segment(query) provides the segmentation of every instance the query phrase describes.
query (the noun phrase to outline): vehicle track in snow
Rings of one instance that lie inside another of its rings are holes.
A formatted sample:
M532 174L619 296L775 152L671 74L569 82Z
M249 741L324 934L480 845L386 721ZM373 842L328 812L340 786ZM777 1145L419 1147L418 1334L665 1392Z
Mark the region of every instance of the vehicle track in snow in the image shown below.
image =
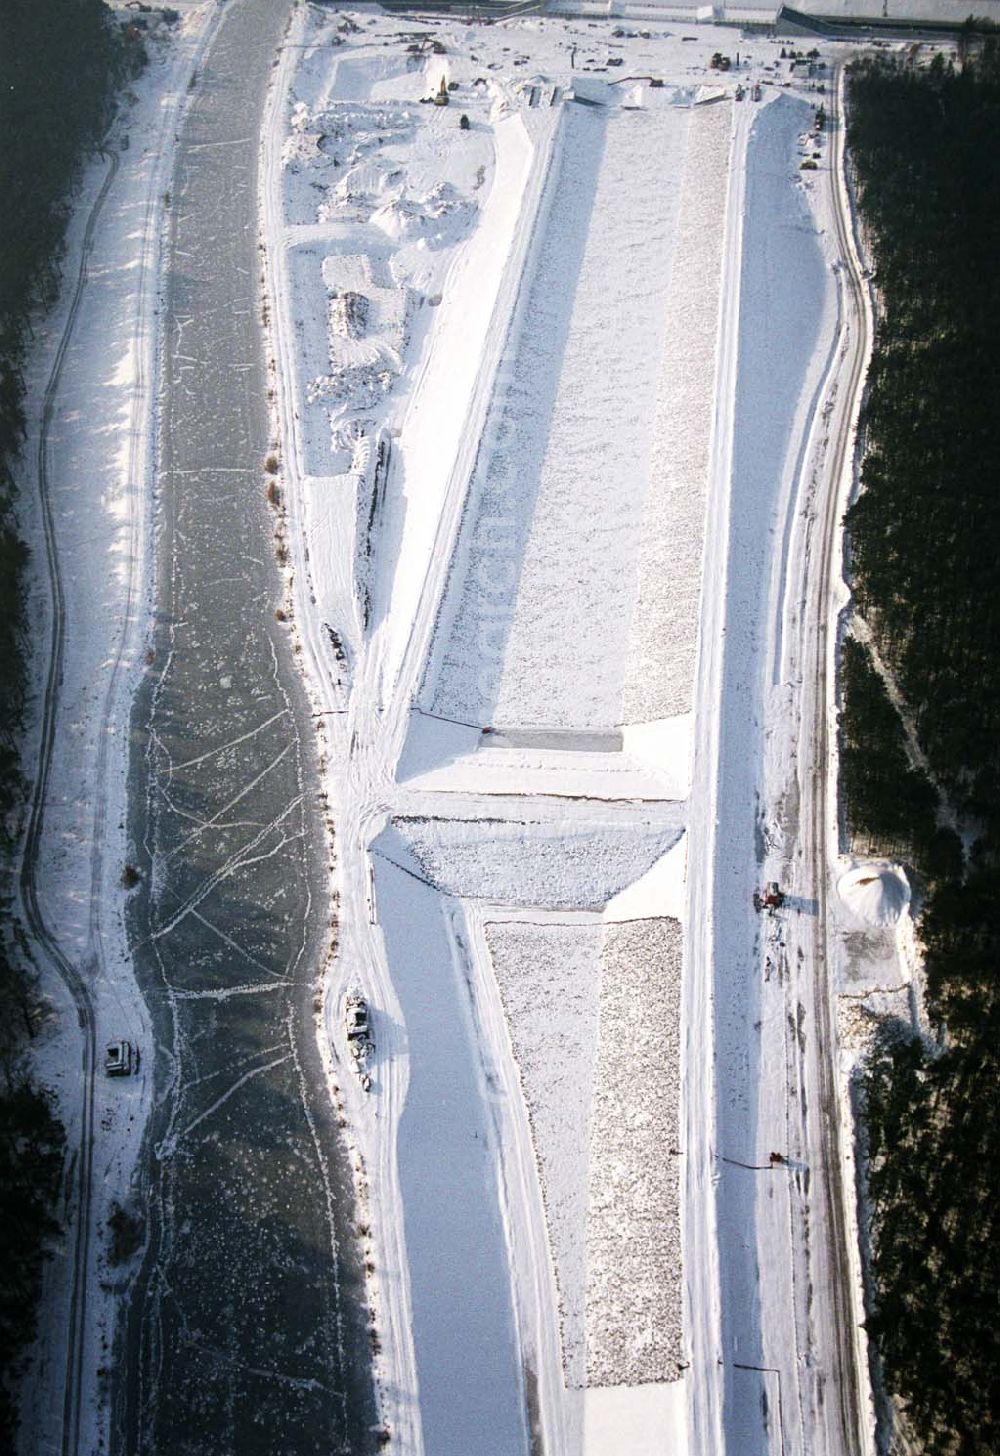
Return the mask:
M838 613L838 524L849 493L855 425L868 357L869 332L860 267L852 247L850 213L843 187L842 72L838 70L830 112L829 202L838 263L840 321L822 392L826 404L814 424L809 478L801 482L803 520L799 577L782 582L787 679L794 683L797 812L785 810L796 827L786 848L783 869L791 894L791 914L783 918L777 971L788 978L783 1001L786 1086L784 1124L796 1380L793 1415L787 1391L782 1437L786 1418L812 1450L832 1456L860 1456L871 1449L866 1429L865 1376L857 1330L862 1315L857 1305L850 1244L853 1233L844 1178L846 1128L837 1077L836 995L830 952L829 876L838 851L836 804L833 800L831 722L835 704L833 651Z
M49 650L34 779L18 882L23 921L71 995L83 1036L81 1070L83 1091L79 1153L69 1163L77 1199L60 1443L61 1456L76 1456L81 1444L92 1227L92 1197L97 1054L96 1007L91 984L99 977L105 956L103 918L109 753L138 607L142 521L138 501L128 509L121 606L96 733L97 754L93 778L93 818L90 838L87 948L78 964L66 954L56 930L46 918L40 901L39 866L45 830L45 812L60 711L67 632L67 613L49 471L50 435L66 361L89 278L97 228L120 167L116 120L106 139L108 168L84 225L77 278L43 397L36 451L36 470L51 618ZM147 354L156 347L154 337L144 343L159 247L157 225L164 159L171 151L170 136L183 95L179 81L200 54L214 26L208 26L191 53L177 58L170 86L171 103L162 109L154 142L155 165L145 189L130 353L136 364L128 389L128 444L123 481L137 499L148 464L142 415L149 405L150 384Z
M864 289L853 241L853 226L844 181L846 120L843 99L844 73L842 65L837 72L831 108L833 211L850 339L853 343L838 389L836 425L819 520L820 531L815 590L807 596L803 624L805 638L815 640L815 665L811 708L815 773L805 776L801 787L808 798L812 788L808 834L818 909L814 922L814 965L820 980L815 1006L819 1052L817 1060L824 1168L822 1193L829 1257L835 1355L834 1379L841 1444L844 1453L866 1451L856 1319L848 1241L851 1227L846 1201L852 1192L844 1184L843 1140L851 1134L842 1124L836 1065L835 994L828 951L829 925L828 895L831 833L836 847L836 802L831 803L830 763L833 748L830 731L834 672L832 649L836 620L834 598L838 518L845 503L844 482L852 470L854 431L870 349L870 327Z
M837 845L827 780L832 696L831 613L835 614L837 528L865 354L863 331L858 328L858 288L843 222L831 200L823 211L833 210L841 285L840 316L825 366L811 376L811 401L801 400L788 495L774 498L796 539L794 573L779 530L760 565L773 573L779 605L769 642L777 667L753 720L769 725L759 738L760 770L748 783L762 792L760 814L789 832L783 853L771 866L791 894L791 915L782 919L790 969L781 989L772 984L752 1014L764 1016L761 1065L746 1088L739 1071L716 1066L716 1088L689 1074L698 1057L698 1029L708 993L702 968L742 944L705 914L708 866L727 862L715 825L719 807L710 769L719 749L707 740L695 774L688 936L685 1103L687 1204L685 1269L687 1326L693 1371L688 1421L695 1446L736 1452L805 1450L837 1456L864 1452L864 1376L857 1358L847 1190L842 1186L833 986L826 961L827 874ZM709 726L714 722L711 704L727 689L719 679L719 622L710 596L702 630L699 694ZM799 814L788 814L771 778L787 731L788 764L798 764ZM730 476L728 431L735 427L724 413L717 421L713 477L719 485ZM741 1093L747 1098L750 1145L726 1141L741 1130L740 1117L719 1119L728 1097ZM723 313L723 350L718 395L728 399L725 340L730 337L738 301L732 298ZM743 281L738 253L738 203L729 234L729 279ZM754 1236L740 1251L739 1209L752 1199ZM768 1171L767 1147L783 1147L786 1172L775 1182ZM785 1085L779 1120L771 1118L768 1087L778 1096ZM708 548L725 532L726 504ZM834 170L841 165L840 136L835 131ZM728 1006L717 996L713 1015L724 1019ZM755 689L737 675L736 688Z
M37 484L42 520L51 617L48 667L43 695L39 744L19 878L19 897L25 924L66 987L76 1009L82 1034L81 1063L83 1090L79 1155L72 1163L77 1205L62 1425L61 1456L75 1456L79 1446L90 1250L96 1046L94 1002L84 971L65 954L42 909L39 898L38 869L62 681L66 633L66 609L53 511L48 466L49 437L65 362L87 282L96 228L119 165L118 155L112 151L106 175L89 214L83 238L79 268L71 302L44 395L37 447ZM96 837L91 852L92 883L100 883L102 845ZM101 752L104 759L112 690L108 693L100 727ZM129 597L131 601L132 557L129 553Z

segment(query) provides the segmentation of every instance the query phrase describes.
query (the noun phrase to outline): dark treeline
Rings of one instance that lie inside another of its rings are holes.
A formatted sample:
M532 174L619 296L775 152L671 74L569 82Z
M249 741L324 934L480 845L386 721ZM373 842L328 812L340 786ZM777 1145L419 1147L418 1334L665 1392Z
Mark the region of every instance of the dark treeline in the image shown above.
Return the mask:
M850 637L842 644L841 681L844 699L849 708L842 725L840 755L841 787L850 809L855 846L864 852L891 855L906 861L943 866L944 870L961 868L961 842L938 824L939 796L924 773L910 765L903 726L865 646Z
M130 58L102 0L0 0L0 457L0 1230L0 1449L12 1449L16 1416L13 1387L26 1346L34 1333L45 1246L57 1229L54 1217L62 1168L64 1136L46 1097L31 1085L24 1051L38 1016L11 909L13 859L25 793L18 752L25 702L28 642L24 617L24 576L28 557L14 518L15 479L24 439L24 363L33 320L56 293L66 223L81 162L99 142L109 122L113 93Z
M849 639L843 657L842 779L849 824L855 840L908 860L924 893L920 921L933 1039L918 1038L903 1025L884 1027L864 1075L874 1287L868 1326L908 1437L932 1456L995 1456L1000 1450L1000 1234L997 1211L1000 1165L1000 489L994 426L1000 390L1000 43L991 35L955 69L939 59L922 71L883 57L854 64L850 74L848 133L859 201L873 247L880 315L863 419L862 489L847 518L854 599L897 686L934 781L911 764L900 720L866 648Z

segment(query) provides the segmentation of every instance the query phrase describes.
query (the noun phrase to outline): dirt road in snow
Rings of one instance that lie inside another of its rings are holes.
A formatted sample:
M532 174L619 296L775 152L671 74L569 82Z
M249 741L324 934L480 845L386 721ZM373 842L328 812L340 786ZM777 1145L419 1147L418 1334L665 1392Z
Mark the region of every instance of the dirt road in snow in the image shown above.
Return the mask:
M834 590L838 571L839 519L850 490L857 415L871 344L871 319L853 236L853 223L845 183L843 69L839 69L831 114L833 145L833 217L842 267L844 338L836 394L827 424L828 452L822 466L817 511L819 534L805 593L806 609L800 620L805 682L812 683L812 702L806 698L804 727L811 745L813 771L799 774L805 860L810 866L818 910L813 925L813 964L816 970L816 1053L802 1100L803 1124L809 1104L819 1108L823 1151L816 1263L825 1268L829 1299L831 1397L823 1401L830 1451L865 1452L872 1445L866 1398L867 1376L858 1339L859 1310L849 1249L854 1224L847 1211L855 1190L845 1175L845 1142L854 1135L845 1122L837 1083L835 993L831 972L829 894L830 870L837 848L837 797L827 768L832 760L835 717L834 648L838 606Z
M118 167L117 153L111 153L106 177L95 199L87 222L75 288L45 395L37 451L37 478L50 591L51 625L48 668L43 698L40 740L19 882L20 897L25 924L64 982L76 1009L81 1035L82 1098L78 1156L73 1161L74 1232L61 1443L62 1456L75 1456L79 1446L84 1354L90 1263L95 1063L97 1050L94 1004L87 974L63 949L49 925L38 894L39 853L43 834L65 652L66 612L58 548L50 500L48 462L49 432L66 356L86 283L94 231ZM92 883L100 886L103 835L97 834L92 843ZM109 713L106 707L101 744L107 743ZM125 636L119 639L119 662ZM92 921L97 901L96 896L91 911ZM131 607L131 572L128 599ZM98 948L90 945L92 957Z

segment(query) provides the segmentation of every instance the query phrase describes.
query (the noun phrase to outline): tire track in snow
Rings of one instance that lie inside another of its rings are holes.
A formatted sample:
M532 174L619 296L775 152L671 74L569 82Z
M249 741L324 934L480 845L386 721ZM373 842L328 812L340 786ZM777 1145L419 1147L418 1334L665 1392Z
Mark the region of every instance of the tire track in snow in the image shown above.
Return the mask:
M842 1124L842 1110L836 1081L834 996L827 945L828 850L832 823L835 843L836 803L831 806L829 768L833 749L829 732L833 673L831 619L836 620L834 571L839 517L845 480L852 471L855 429L871 344L870 318L853 238L853 224L844 186L845 146L844 67L837 66L830 117L836 155L832 163L834 216L840 255L844 260L854 347L848 376L838 387L844 410L836 438L821 523L820 566L815 598L815 641L819 671L814 674L813 723L817 738L814 762L820 771L808 780L815 785L812 818L813 871L819 905L815 923L815 963L823 978L816 1001L819 1083L827 1175L822 1181L826 1231L830 1250L836 1346L835 1389L841 1448L845 1453L868 1452L870 1443L865 1434L856 1314L848 1244L850 1225L843 1175L842 1140L848 1135Z
M41 506L51 615L49 660L43 697L41 734L19 878L19 897L25 923L66 987L74 1003L83 1037L81 1070L83 1082L79 1155L73 1163L77 1202L61 1448L62 1456L75 1456L79 1446L91 1228L96 1032L93 995L81 969L65 955L40 906L37 876L63 672L66 625L66 610L48 474L49 435L66 357L87 281L95 231L119 165L117 152L111 153L108 171L87 220L78 275L67 319L45 391L37 451L37 480ZM108 729L108 702L100 728L103 751ZM92 859L93 873L99 876L99 860ZM100 854L95 840L92 856ZM91 937L94 912L91 906Z

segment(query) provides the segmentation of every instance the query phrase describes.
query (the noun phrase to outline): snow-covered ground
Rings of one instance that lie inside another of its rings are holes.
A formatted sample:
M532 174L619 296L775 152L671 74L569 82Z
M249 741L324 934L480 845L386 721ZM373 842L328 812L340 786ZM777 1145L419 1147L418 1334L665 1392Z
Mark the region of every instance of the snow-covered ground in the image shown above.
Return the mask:
M757 875L796 871L795 768L809 769L797 693L815 665L798 643L811 526L845 319L831 215L829 143L809 135L814 82L775 69L778 43L702 24L525 17L492 25L297 6L275 69L261 156L262 260L271 366L276 550L287 571L284 613L309 685L337 854L331 884L338 939L318 1028L354 1146L357 1194L365 1211L381 1414L399 1452L585 1455L834 1450L808 1427L828 1355L825 1292L812 1312L802 1282L816 1267L800 1173L756 1169L791 1124L795 1001L748 903ZM103 216L127 177L101 284L126 290L78 319L74 384L94 387L61 415L59 545L77 572L54 804L47 821L45 900L61 941L88 955L87 906L99 904L101 1025L143 1038L121 928L126 708L143 649L141 602L148 599L151 348L159 213L184 80L209 16L192 6L169 73L151 73ZM897 996L908 922L873 926L870 902L848 886L839 934L844 990ZM125 1190L148 1091L140 1081L107 1120L97 1160L108 1198ZM342 1000L352 987L372 1006L371 1092L352 1074ZM59 1371L55 1353L30 1392L29 1415L42 1441ZM96 884L89 855L95 831L77 822L91 784L106 808ZM133 560L131 612L119 634L124 559ZM712 53L740 51L740 66L724 76L709 67ZM54 1039L45 1057L54 1082L71 1060ZM93 1386L106 1314L94 1318ZM122 750L98 753L111 727Z
M504 358L479 454L432 654L423 705L444 717L472 723L596 730L622 723L623 678L636 593L635 555L650 473L650 449L680 188L690 112L666 93L663 106L634 112L573 105L563 121L557 172L550 178L546 222ZM611 269L622 275L614 289L606 285Z
M40 727L51 613L36 465L46 387L55 379L46 455L53 533L65 608L64 655L35 881L41 915L54 942L88 980L99 1044L124 1036L141 1045L148 1036L147 1013L133 981L124 924L128 735L131 699L143 668L151 585L160 256L176 132L188 97L187 82L212 31L211 6L180 0L175 28L154 26L146 44L151 63L132 87L106 143L109 152L86 166L69 229L60 299L37 331L26 374L28 426L20 509L34 560L29 615L37 625L36 735ZM93 1177L87 1259L79 1277L87 1299L76 1394L80 1402L80 1450L98 1450L107 1419L108 1365L122 1274L109 1265L107 1221L113 1202L126 1202L151 1095L149 1069L129 1083L98 1082L93 1117ZM67 1182L65 1250L47 1265L39 1339L23 1390L21 1440L25 1451L61 1449L79 1199L71 1172ZM53 964L40 955L41 991L53 1012L35 1050L39 1080L55 1093L76 1169L85 1089L77 1011ZM29 776L41 746L36 736L26 749Z
M710 1228L714 1185L686 1178L682 1072L710 1088L704 1136L714 1145L711 1063L729 1056L762 1098L783 1096L784 1069L752 1058L752 1032L723 1006L720 1023L684 987L703 940L685 946L687 825L699 834L695 873L706 875L705 800L687 808L694 764L713 774L719 703L695 688L700 623L743 623L752 675L780 618L771 570L789 571L779 511L793 512L803 452L838 315L833 275L798 162L818 148L817 192L829 177L823 141L808 143L809 107L776 96L773 45L741 42L741 68L722 78L707 66L713 50L733 51L734 32L612 34L608 24L529 18L488 27L362 15L297 19L276 78L263 205L292 616L315 699L338 838L339 956L330 974L326 1027L334 1060L344 1060L341 994L358 984L377 1009L372 1093L345 1082L372 1212L375 1302L385 1335L379 1363L384 1416L403 1450L463 1451L477 1426L497 1432L490 1450L681 1452L700 1423L708 1360L733 1359L713 1269L735 1269L729 1224L717 1260L684 1267L681 1208ZM759 557L727 537L733 406L744 451L772 495L747 503ZM773 351L773 397L736 397L737 353L719 355L746 268L738 364L755 341ZM763 272L744 263L744 195L768 238ZM715 1333L689 1375L692 1300ZM741 1416L728 1395L714 1447L738 1446ZM813 274L782 276L785 244L815 259ZM750 613L719 593L724 581L749 583ZM748 906L756 866L751 846L739 895ZM682 1035L682 1004L705 1024ZM764 184L742 187L747 155ZM754 751L727 739L727 763ZM448 107L429 103L444 83Z
M739 1350L741 1365L781 1368L785 1358L767 1342L761 1306L773 1290L791 1309L795 1295L772 1246L774 1227L758 1238L754 1216L760 1173L748 1170L767 1166L770 1150L784 1151L787 1092L782 1084L785 995L781 978L765 979L763 957L780 953L762 946L750 895L757 864L755 837L774 839L778 833L760 779L767 725L762 708L774 630L772 593L780 583L781 545L787 513L794 515L797 467L812 400L836 319L833 279L803 190L788 185L795 165L797 136L809 125L809 111L801 101L781 97L758 116L748 143L729 524L727 594L721 689L721 723L712 928L716 1097L715 1148L721 1157L716 1198L720 1250L729 1251L720 1273L722 1347ZM739 1451L769 1450L774 1429L760 1401L769 1379L726 1363L723 1378L726 1421L741 1432ZM764 1212L789 1217L768 1193ZM775 751L787 763L787 747L780 742Z
M824 18L916 23L927 21L957 25L971 17L1000 21L1000 0L801 0L793 9L807 15ZM673 0L615 0L614 16L640 23L652 20L677 24L703 21L712 17L736 25L773 23L781 7L772 0L742 0L741 4L707 7L677 3ZM597 0L550 0L547 9L552 13L605 16L608 10Z

